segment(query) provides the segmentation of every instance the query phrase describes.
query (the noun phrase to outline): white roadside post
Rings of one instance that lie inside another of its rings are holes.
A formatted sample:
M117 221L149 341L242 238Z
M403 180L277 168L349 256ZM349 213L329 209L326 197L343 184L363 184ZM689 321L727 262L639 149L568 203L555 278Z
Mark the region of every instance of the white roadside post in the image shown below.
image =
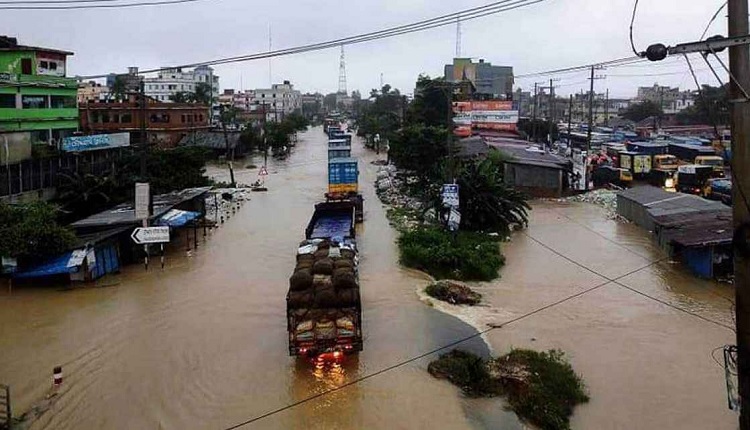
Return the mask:
M135 183L135 219L142 221L143 228L147 228L151 212L150 183ZM144 250L145 254L144 259L144 267L148 271L149 255L148 243L144 243Z

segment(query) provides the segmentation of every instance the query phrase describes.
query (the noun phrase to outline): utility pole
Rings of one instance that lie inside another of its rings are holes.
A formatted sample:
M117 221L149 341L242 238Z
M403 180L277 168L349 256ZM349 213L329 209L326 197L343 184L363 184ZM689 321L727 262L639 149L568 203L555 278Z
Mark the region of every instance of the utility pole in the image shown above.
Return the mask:
M534 99L532 123L533 137L533 138L536 143L537 127L536 121L537 119L537 115L538 93L538 83L535 83L534 90Z
M588 120L587 143L587 151L591 151L591 145L593 122L593 114L594 94L595 66L592 66L591 69L590 83L589 104L589 116Z
M608 87L606 91L605 108L605 117L606 125L609 126L609 90Z
M572 93L570 96L569 106L568 119L568 146L572 149L571 140L572 142L571 135L572 120L573 100L574 98Z
M750 190L750 151L748 151L748 139L750 135L750 105L744 94L750 87L750 51L746 45L729 47L730 78L730 92L729 96L731 113L732 150L733 200L733 221L735 230L743 226L747 227L750 222L750 210L745 203L745 198ZM741 254L736 248L734 254L736 327L738 375L738 390L741 401L740 412L740 430L750 430L750 256ZM748 0L728 0L728 37L746 36L750 31L748 21ZM743 234L743 239L747 240L747 235Z
M550 79L550 94L549 101L550 99L549 113L549 119L548 117L549 125L549 133L548 142L551 147L553 139L553 123L555 119L555 97L554 92L553 79Z
M147 137L146 126L147 115L145 91L145 83L142 77L139 84L139 92L136 99L140 102L141 119L140 117L140 137L141 143L140 166L140 175L142 181L146 181L147 171L147 162L146 158L149 145Z

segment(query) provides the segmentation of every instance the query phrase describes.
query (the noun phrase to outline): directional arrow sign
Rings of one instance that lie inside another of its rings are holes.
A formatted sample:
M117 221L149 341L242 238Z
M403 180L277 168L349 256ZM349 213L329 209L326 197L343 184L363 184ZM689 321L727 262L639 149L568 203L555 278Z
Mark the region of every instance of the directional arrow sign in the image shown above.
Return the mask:
M166 243L170 241L170 236L169 227L165 226L161 227L144 227L136 228L131 235L131 237L136 244Z

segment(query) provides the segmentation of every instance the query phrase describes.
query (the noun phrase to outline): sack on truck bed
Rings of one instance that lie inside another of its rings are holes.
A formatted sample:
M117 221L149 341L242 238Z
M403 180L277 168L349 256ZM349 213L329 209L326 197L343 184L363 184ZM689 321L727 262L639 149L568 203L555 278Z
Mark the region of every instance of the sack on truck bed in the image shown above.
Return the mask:
M303 261L296 264L294 271L296 272L300 270L307 269L312 269L313 263L312 261Z
M334 262L334 270L344 268L349 269L353 269L354 265L353 261L344 259L340 259L335 261Z
M314 300L314 306L318 308L333 308L338 306L338 298L335 290L333 286L323 287L324 288L319 287L315 289Z
M314 262L315 258L313 254L298 254L296 258L296 260L298 263L303 261L307 261Z
M328 258L329 251L328 248L324 248L326 249L319 249L312 255L314 255L314 259L317 260Z
M350 289L337 290L338 304L340 306L353 306L357 305L359 296L359 291L355 288Z
M333 271L333 261L329 258L324 258L316 261L315 262L312 269L312 273L316 275L320 274L321 275L332 275Z
M294 292L306 290L311 288L313 284L313 275L309 269L302 269L295 272L290 278L290 291L294 291Z
M351 289L358 288L358 283L353 271L345 269L338 269L334 274L332 278L334 286L338 289Z
M314 300L314 296L310 290L306 291L290 291L287 296L287 303L289 307L293 309L308 308L310 307Z
M352 260L354 259L355 253L355 252L349 249L342 248L340 252L341 252L341 256L343 259Z
M322 289L329 288L333 286L332 277L329 275L313 275L313 280L312 284L315 289Z

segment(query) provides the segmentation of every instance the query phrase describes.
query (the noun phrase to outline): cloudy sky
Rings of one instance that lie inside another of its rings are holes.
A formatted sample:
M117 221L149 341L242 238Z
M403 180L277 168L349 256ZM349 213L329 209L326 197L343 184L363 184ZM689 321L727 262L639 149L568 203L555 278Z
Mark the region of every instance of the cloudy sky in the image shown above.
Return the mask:
M129 65L151 68L267 51L270 25L274 50L334 39L408 23L490 3L479 0L432 1L424 0L358 0L347 2L336 0L204 0L192 3L142 8L56 11L20 11L0 10L0 33L18 37L20 43L71 50L76 53L69 61L69 75L90 75L124 71ZM627 35L633 0L546 0L538 4L462 23L462 55L485 59L493 64L513 66L518 75L632 56ZM418 33L346 47L348 89L366 92L379 85L380 78L409 94L419 73L439 76L455 54L456 27L452 25ZM641 0L635 27L636 46L643 51L649 43L661 42L669 45L698 39L709 20L724 0ZM327 50L273 59L270 72L274 82L288 79L303 91L333 92L338 88L339 49ZM613 97L633 96L637 86L658 83L691 89L695 87L684 60L674 59L663 62L612 68L599 72L608 78L596 81L597 90L609 89ZM269 85L269 60L261 60L215 67L223 88L257 88ZM586 88L587 72L554 76L561 95ZM718 84L705 63L697 56L693 62L702 83ZM726 18L722 12L708 34L726 34ZM517 79L517 86L527 89L548 77Z

